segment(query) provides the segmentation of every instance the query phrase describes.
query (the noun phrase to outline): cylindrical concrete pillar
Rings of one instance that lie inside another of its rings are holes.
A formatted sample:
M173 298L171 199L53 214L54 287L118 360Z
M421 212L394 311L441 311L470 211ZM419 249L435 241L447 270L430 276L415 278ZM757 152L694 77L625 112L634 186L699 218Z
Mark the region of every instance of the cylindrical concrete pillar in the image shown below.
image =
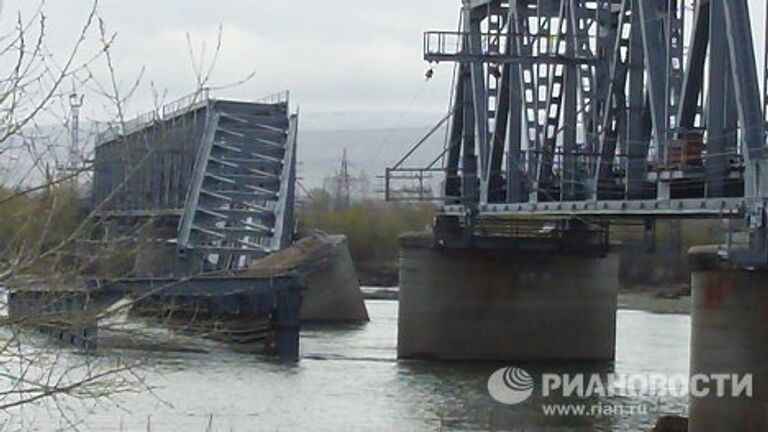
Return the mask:
M433 358L450 360L546 361L612 360L615 353L615 329L618 283L618 260L614 257L601 259L539 253L444 249L434 247L431 236L409 235L401 238L401 277L398 346L398 357L403 358Z
M745 431L768 431L768 270L748 269L720 260L715 247L698 247L691 250L690 258L693 269L692 283L693 295L691 351L691 374L698 383L692 390L690 405L690 432ZM736 378L742 385L746 376L752 374L752 396L739 388L738 396L734 397L732 381ZM724 395L718 395L712 379L714 375L727 375L731 377L724 385ZM710 381L707 386L702 379Z

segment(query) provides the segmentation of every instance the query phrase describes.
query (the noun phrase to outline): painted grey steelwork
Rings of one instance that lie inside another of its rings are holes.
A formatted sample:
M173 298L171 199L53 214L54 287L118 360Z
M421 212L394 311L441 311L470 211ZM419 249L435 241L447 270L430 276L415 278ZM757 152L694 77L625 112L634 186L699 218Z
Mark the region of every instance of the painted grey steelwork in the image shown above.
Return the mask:
M179 100L130 121L112 125L99 135L95 152L92 203L100 222L93 243L111 242L151 247L139 251L130 279L97 279L59 291L50 287L14 287L11 291L14 315L24 320L37 318L33 312L53 299L56 310L40 310L42 323L55 337L84 346L95 346L97 323L88 317L105 304L126 296L136 300L133 308L164 311L169 305L183 313L192 311L196 320L206 310L208 320L239 323L257 320L269 322L265 351L289 358L298 358L300 306L306 283L300 273L259 277L237 270L247 268L249 260L289 247L293 241L298 122L298 114L290 114L287 92L254 103L211 98L206 90ZM262 336L249 330L248 340ZM178 254L165 253L175 248ZM56 322L62 316L68 320Z
M305 277L299 274L253 277L238 275L214 275L183 278L149 278L108 281L93 279L82 280L71 286L51 287L49 283L40 284L34 281L20 282L9 288L8 297L9 316L14 323L35 327L61 341L86 349L98 349L98 321L104 316L104 310L124 298L131 299L136 307L150 303L158 310L173 311L177 313L190 313L195 317L186 319L198 326L212 325L211 334L223 333L227 322L247 322L255 320L266 320L265 335L252 335L249 340L256 338L264 342L264 353L294 360L299 359L300 315L303 291L306 287ZM171 318L158 312L156 317Z
M457 32L426 32L424 39L425 59L430 62L456 62L456 77L445 151L427 168L406 168L405 159L387 173L388 193L399 172L420 175L440 170L445 174L441 215L471 234L479 219L502 216L617 217L743 217L751 234L751 249L737 258L745 261L768 262L765 210L768 188L765 148L768 113L768 86L761 93L748 0L695 1L693 11L681 0L463 0L461 23ZM768 61L762 79L768 83Z
M93 201L101 216L116 221L123 229L143 217L171 217L179 225L174 240L179 250L180 273L196 274L202 271L241 268L249 258L258 257L290 246L294 229L294 204L296 169L298 114L290 115L287 93L282 97L264 102L242 102L211 99L207 92L189 97L102 133L96 150Z

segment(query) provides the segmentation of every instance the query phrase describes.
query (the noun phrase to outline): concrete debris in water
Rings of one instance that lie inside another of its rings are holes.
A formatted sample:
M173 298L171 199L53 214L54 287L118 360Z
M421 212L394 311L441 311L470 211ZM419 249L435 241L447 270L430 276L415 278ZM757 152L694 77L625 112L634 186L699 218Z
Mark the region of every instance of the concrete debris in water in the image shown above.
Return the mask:
M306 322L336 323L341 322L367 322L369 318L353 261L350 254L345 236L315 234L297 242L291 247L280 251L252 263L244 272L248 276L262 277L266 275L283 274L300 274L307 278L307 288L303 295L301 319Z

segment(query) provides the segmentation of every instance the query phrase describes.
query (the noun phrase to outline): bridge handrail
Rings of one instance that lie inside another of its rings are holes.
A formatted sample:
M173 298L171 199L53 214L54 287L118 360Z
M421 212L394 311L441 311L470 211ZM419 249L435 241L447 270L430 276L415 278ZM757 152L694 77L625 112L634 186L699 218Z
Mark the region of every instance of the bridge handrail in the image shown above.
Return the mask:
M210 89L206 88L184 96L168 103L156 109L143 113L132 119L122 123L118 122L108 122L105 130L97 134L96 141L97 146L115 139L120 136L124 136L148 127L157 122L169 120L192 111L206 105L212 98Z
M284 103L288 103L290 99L290 90L285 90L280 92L278 92L258 99L254 102L261 103L277 104Z
M545 40L549 42L547 46L560 50L558 44L552 43L565 37L572 40L576 38L585 40L594 39L596 36L584 35L572 35L562 36L554 34L538 34L534 33L526 34L500 33L481 33L479 52L469 52L471 33L459 31L429 31L424 33L424 56L426 60L433 61L450 57L474 55L479 56L507 57L512 58L512 54L504 54L501 47L506 46L508 38L520 38L525 40L528 45L532 45L537 40ZM563 52L549 52L548 53L528 56L532 59L545 59L552 56L566 58ZM572 58L577 61L590 61L595 59L587 58Z

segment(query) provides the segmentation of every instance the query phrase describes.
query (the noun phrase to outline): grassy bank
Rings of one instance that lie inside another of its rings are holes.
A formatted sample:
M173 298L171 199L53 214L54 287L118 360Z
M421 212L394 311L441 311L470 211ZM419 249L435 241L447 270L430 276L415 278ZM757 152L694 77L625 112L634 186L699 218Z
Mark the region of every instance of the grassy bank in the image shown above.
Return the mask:
M13 267L28 273L50 274L55 271L65 271L74 266L76 254L72 237L82 222L80 208L80 193L75 186L68 184L59 184L31 194L23 194L0 187L0 270Z

